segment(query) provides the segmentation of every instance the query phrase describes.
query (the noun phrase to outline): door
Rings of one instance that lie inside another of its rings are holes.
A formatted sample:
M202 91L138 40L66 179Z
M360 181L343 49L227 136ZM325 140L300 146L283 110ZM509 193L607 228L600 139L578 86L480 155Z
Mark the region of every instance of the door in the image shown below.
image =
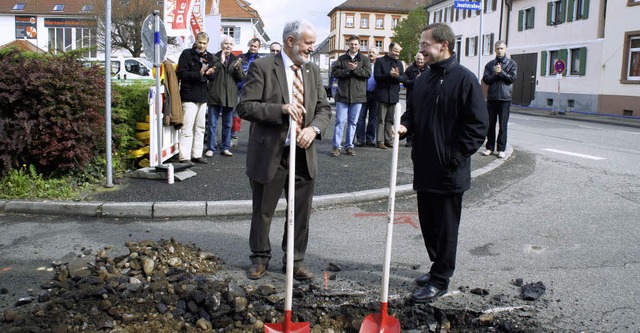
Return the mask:
M513 55L510 57L517 63L518 69L516 82L514 82L512 98L512 104L528 106L534 98L535 93L537 66L537 53Z

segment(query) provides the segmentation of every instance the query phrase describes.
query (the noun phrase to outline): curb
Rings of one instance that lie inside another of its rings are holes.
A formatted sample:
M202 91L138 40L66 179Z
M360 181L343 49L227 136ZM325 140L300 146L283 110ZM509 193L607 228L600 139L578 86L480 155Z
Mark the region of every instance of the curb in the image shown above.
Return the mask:
M0 213L23 214L52 215L117 218L158 218L219 217L251 215L252 209L252 200L224 201L183 201L161 202L90 202L56 201L0 200ZM356 204L379 200L387 199L389 195L389 188L384 188L336 194L313 196L312 208L317 209L343 205ZM508 145L505 152L506 156L504 159L497 159L486 166L471 172L472 179L487 173L501 166L513 154L513 148ZM408 196L414 194L412 184L396 186L396 196ZM276 208L276 212L286 212L286 200L281 197Z

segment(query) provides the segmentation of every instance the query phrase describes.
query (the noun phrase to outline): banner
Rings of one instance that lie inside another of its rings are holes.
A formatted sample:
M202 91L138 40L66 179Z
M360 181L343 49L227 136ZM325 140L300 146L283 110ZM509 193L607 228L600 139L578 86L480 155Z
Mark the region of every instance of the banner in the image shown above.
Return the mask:
M201 1L199 0L164 0L164 20L167 33L167 36L187 36L191 35L191 29L190 24L193 8L193 3Z
M204 31L204 12L205 10L204 5L204 1L198 0L192 0L193 4L192 8L191 23L191 30L195 40L195 37L199 32Z
M15 39L37 39L37 20L35 16L15 16Z

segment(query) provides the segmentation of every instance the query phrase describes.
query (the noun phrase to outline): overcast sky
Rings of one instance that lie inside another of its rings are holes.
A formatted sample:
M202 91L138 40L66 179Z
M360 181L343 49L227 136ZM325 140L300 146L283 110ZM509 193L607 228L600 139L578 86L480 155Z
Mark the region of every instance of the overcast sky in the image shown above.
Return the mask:
M329 31L330 21L327 15L333 8L345 2L345 0L248 0L253 8L256 9L264 22L265 30L272 41L282 42L282 31L285 23L300 18L306 19L315 25L317 32L317 44L329 35Z

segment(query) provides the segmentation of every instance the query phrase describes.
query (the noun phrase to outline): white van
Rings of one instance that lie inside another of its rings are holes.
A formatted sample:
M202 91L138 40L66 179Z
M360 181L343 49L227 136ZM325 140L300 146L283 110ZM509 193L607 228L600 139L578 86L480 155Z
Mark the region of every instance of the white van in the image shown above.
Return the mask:
M111 58L111 70L113 82L124 84L129 84L137 82L146 81L150 83L154 82L155 78L152 73L153 63L144 58L129 58L119 57L117 58ZM82 61L86 66L90 66L94 64L104 67L104 60L96 59L86 59Z

